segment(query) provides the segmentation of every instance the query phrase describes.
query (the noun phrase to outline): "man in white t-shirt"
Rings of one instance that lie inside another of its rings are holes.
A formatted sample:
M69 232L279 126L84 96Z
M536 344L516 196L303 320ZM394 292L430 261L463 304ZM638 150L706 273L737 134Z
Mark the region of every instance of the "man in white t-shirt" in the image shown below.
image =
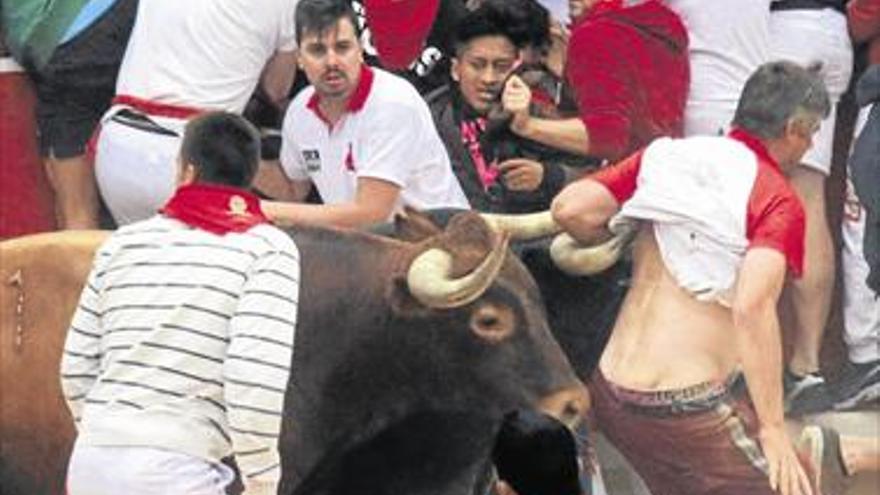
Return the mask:
M739 97L746 80L757 68L770 60L769 5L771 0L716 0L708 3L703 0L663 0L667 5L681 17L688 30L691 73L689 92L685 112L684 136L705 135L722 135L727 131L733 118Z
M384 221L405 205L420 209L446 207L468 208L468 203L457 181L426 104L411 84L399 77L365 65L355 14L345 0L303 0L297 5L296 18L297 41L300 47L299 62L312 86L301 92L291 104L285 117L282 134L281 164L289 180L293 203L265 202L265 211L276 223L328 225L358 227ZM325 205L302 204L314 184Z
M190 117L209 110L222 110L240 114L262 77L263 87L271 98L278 101L286 97L294 77L296 40L294 34L295 0L151 0L140 4L132 33L119 73L113 105L103 118L96 149L96 175L100 192L118 224L125 224L150 217L171 195L174 189L175 159L184 125Z

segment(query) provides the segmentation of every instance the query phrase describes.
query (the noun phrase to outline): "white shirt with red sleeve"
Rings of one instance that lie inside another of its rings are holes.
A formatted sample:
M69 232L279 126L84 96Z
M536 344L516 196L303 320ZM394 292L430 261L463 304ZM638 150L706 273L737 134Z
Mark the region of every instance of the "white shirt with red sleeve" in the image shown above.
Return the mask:
M318 97L313 87L306 88L290 104L283 123L280 159L286 175L293 180L310 180L317 188L325 204L335 204L355 200L358 178L367 177L383 180L399 186L401 190L396 211L406 205L419 209L451 207L469 209L469 204L452 169L445 147L440 139L427 105L412 85L404 79L382 70L363 66L358 85L351 97L346 112L332 127L320 112Z
M714 301L727 305L732 301L737 273L747 250L753 247L767 247L781 251L795 276L802 272L804 244L804 211L800 201L763 145L756 139L737 129L726 137L701 136L683 139L659 138L642 151L616 165L599 171L590 177L606 186L621 205L619 218L651 221L664 264L681 287L687 290L699 300Z

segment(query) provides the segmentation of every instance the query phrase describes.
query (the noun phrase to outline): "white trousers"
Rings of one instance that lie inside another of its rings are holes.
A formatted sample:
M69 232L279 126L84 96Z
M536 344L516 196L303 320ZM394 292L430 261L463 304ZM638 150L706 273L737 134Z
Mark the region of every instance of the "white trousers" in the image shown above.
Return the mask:
M97 144L95 164L95 174L100 193L116 222L120 226L151 217L166 203L176 189L177 159L181 138L142 130L105 118L103 122ZM182 136L185 120L151 117L158 124ZM113 110L107 114L112 115Z
M863 363L880 359L880 300L866 284L869 268L863 253L865 220L864 210L855 193L852 184L848 179L842 227L842 241L841 260L843 280L843 292L844 338L847 345L850 362ZM855 134L857 137L867 118L870 107L861 109L857 123Z
M68 469L67 495L225 495L225 489L234 479L234 473L230 467L187 455L159 449L144 447L101 447L75 444Z
M832 105L832 112L822 123L820 128L813 140L813 144L803 157L801 162L828 175L831 166L837 103L849 84L852 71L853 51L848 32L846 17L842 13L830 8L825 9L785 10L771 12L770 20L771 52L773 60L783 59L795 62L805 67L819 67L819 73L828 91Z

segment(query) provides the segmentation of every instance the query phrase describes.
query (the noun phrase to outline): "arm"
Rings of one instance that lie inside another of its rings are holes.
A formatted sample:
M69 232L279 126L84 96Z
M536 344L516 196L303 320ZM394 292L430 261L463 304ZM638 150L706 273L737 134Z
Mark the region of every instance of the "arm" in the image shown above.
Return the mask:
M551 213L554 220L569 234L575 239L585 244L595 244L610 237L610 233L607 227L608 220L617 212L620 206L613 194L601 183L593 180L588 177L568 185L556 196L551 205Z
M243 287L239 304L230 322L229 345L223 368L224 396L233 452L243 478L246 494L274 494L280 475L280 458L278 446L284 397L289 378L295 329L299 286L299 260L295 247L288 250L266 253L255 262Z
M741 267L732 309L735 332L735 344L752 402L758 416L760 441L769 465L770 486L783 494L811 494L810 485L785 429L782 396L782 355L781 334L776 311L777 301L785 281L786 261L784 255L776 249L756 246L748 251Z
M101 354L100 346L103 330L100 317L99 281L97 274L100 269L96 264L89 276L83 289L66 338L60 367L61 385L64 397L76 425L78 426L87 395L95 383L99 375ZM96 259L107 257L100 253Z
M269 202L265 201L261 204L265 212L276 224L284 226L295 225L330 225L340 227L361 227L385 221L391 216L400 194L400 186L384 180L368 177L358 178L355 197L353 201L329 205L314 205L294 203Z
M855 43L861 43L867 41L876 36L880 36L880 0L852 0L847 4L848 12L848 21L850 33L852 38Z
M621 205L635 193L643 153L641 150L616 164L603 168L592 174L576 181L565 187L554 200L551 206L551 212L554 219L564 230L577 240L586 244L594 244L609 237L610 233L607 227L608 220L618 211Z
M530 115L529 106L531 99L531 91L522 79L517 76L512 76L507 80L502 96L502 104L505 110L511 113L513 117L510 126L511 131L518 135L567 152L585 155L589 152L590 139L587 129L583 122L577 118L555 120L538 118Z
M296 76L297 66L297 56L296 51L278 51L269 60L264 68L261 78L261 85L264 92L271 102L280 109L287 98Z

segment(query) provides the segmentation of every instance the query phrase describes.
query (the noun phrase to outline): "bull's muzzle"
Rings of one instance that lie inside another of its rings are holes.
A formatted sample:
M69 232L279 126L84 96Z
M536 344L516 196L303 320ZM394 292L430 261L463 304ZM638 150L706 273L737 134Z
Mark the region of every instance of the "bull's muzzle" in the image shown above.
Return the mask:
M586 387L581 384L577 384L554 393L541 399L538 404L540 410L562 422L571 429L574 429L585 417L590 405L589 398Z

